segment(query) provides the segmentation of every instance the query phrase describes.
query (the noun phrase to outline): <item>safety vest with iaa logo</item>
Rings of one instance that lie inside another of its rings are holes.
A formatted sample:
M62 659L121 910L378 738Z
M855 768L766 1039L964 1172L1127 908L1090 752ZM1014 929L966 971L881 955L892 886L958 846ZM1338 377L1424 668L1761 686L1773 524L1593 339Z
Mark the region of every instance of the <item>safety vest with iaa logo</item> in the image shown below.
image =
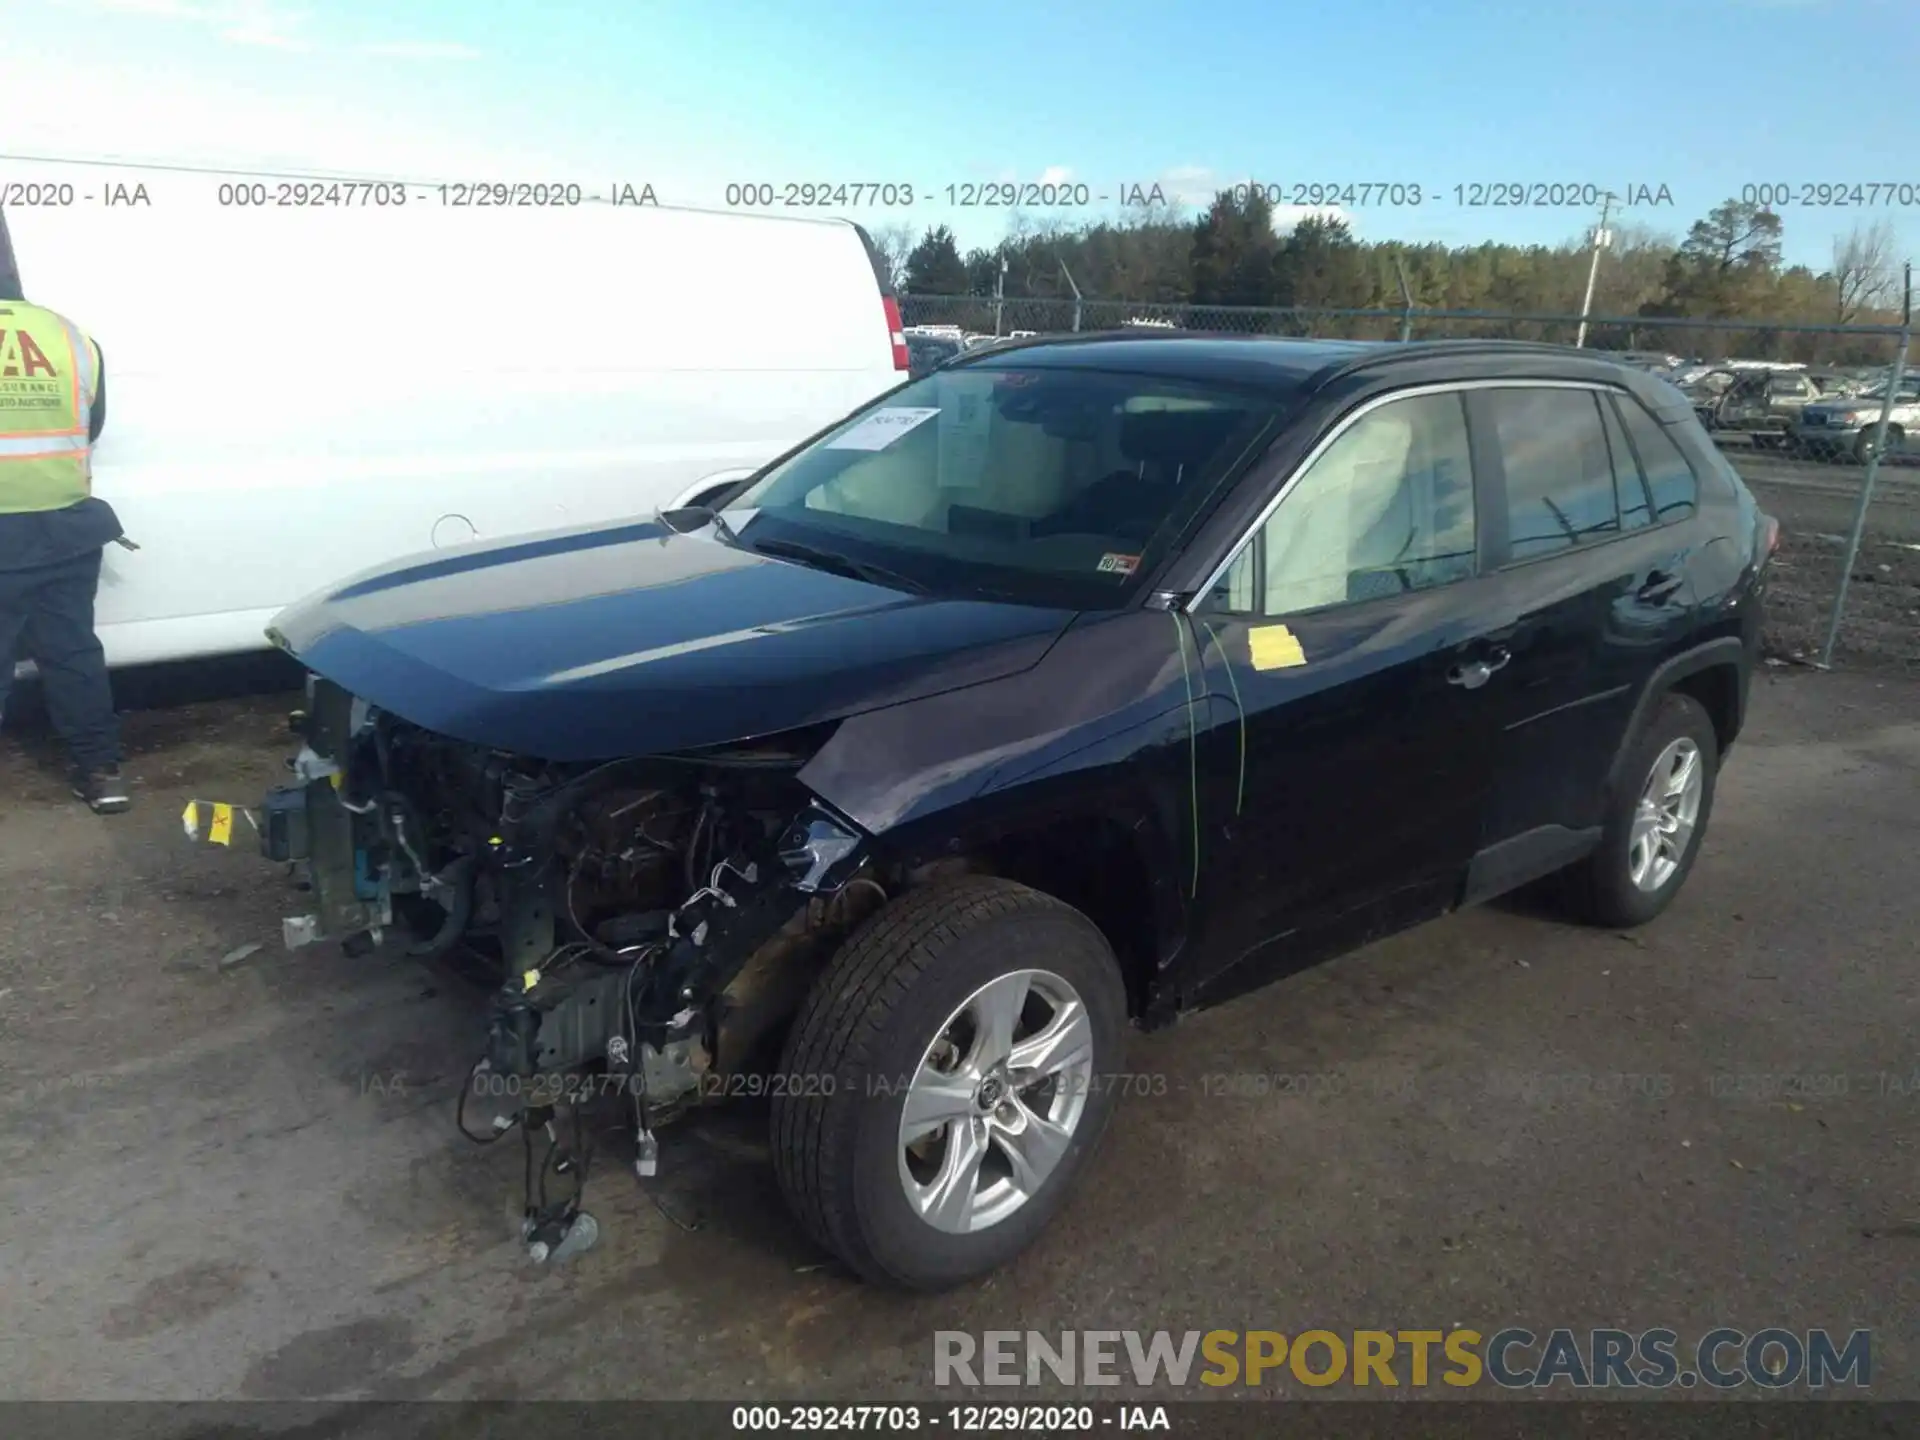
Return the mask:
M99 354L85 335L62 316L43 307L12 301L0 301L0 514L60 510L87 498L91 490L89 427L92 407L99 381Z

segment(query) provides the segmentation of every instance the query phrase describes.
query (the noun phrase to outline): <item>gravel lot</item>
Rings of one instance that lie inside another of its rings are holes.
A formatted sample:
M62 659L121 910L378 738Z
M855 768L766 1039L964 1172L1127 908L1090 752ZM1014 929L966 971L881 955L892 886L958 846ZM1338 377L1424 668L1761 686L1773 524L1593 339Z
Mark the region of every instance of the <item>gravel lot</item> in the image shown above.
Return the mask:
M532 1271L514 1243L520 1148L475 1149L452 1133L450 1100L476 1048L484 995L454 975L391 959L278 949L286 883L252 855L187 846L177 818L187 798L252 799L280 770L288 696L257 695L144 710L128 718L136 812L103 822L71 804L39 736L0 744L0 1292L0 1394L29 1398L855 1397L926 1394L935 1329L1187 1328L1668 1326L1693 1337L1714 1325L1873 1328L1876 1396L1919 1399L1920 986L1914 965L1920 685L1897 675L1771 670L1757 680L1750 733L1730 759L1704 857L1669 915L1633 936L1568 928L1524 900L1461 914L1133 1043L1128 1070L1165 1079L1165 1093L1127 1099L1085 1188L1037 1249L994 1281L944 1298L904 1299L869 1292L822 1263L783 1213L765 1159L764 1116L748 1106L665 1131L657 1208L617 1163L605 1163L590 1192L603 1243L567 1269ZM1213 1075L1309 1076L1296 1093L1229 1099L1210 1093Z
M1816 660L1824 643L1863 475L1859 467L1790 461L1729 446L1728 453L1763 505L1781 521L1783 539L1769 603L1768 647L1778 658ZM1884 465L1878 475L1849 589L1846 612L1833 660L1835 665L1920 676L1920 466Z

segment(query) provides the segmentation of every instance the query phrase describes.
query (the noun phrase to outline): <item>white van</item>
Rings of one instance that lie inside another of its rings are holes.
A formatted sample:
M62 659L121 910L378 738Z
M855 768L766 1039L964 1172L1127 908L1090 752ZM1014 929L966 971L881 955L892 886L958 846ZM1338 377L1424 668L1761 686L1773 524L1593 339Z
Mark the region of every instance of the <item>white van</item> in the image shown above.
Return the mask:
M108 547L96 618L111 666L265 649L264 627L281 607L345 574L413 552L531 531L613 520L696 500L742 477L907 377L909 360L896 304L864 230L847 222L601 204L535 208L450 208L421 186L402 205L302 208L218 205L212 178L196 188L153 180L147 209L13 208L6 217L26 297L62 312L95 337L105 358L107 425L95 453L94 492L113 505L137 551Z

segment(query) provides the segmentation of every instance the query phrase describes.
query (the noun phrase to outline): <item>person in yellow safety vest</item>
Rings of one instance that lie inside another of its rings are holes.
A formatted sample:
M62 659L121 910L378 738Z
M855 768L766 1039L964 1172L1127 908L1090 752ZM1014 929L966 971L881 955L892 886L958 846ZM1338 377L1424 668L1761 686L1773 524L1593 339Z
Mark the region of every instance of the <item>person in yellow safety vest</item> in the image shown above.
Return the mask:
M91 494L91 453L105 423L104 363L99 348L71 322L52 310L26 302L13 283L0 292L0 718L3 714L17 661L31 659L41 675L49 714L69 753L75 793L99 814L127 810L130 798L120 773L119 729L103 651L94 629L94 609L105 545L124 539L113 508Z

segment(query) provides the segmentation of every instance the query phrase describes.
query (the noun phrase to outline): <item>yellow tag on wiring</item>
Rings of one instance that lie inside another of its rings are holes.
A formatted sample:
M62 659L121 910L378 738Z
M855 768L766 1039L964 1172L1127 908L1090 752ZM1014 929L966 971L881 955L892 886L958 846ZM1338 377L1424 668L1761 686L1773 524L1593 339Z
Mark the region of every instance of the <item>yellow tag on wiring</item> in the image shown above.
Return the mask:
M231 804L216 802L189 801L182 812L183 828L188 839L230 847L236 807Z
M1298 639L1285 623L1251 628L1248 633L1251 666L1258 671L1295 667L1306 664L1306 657Z
M529 993L536 988L542 978L540 969L529 969L523 973L523 990Z

